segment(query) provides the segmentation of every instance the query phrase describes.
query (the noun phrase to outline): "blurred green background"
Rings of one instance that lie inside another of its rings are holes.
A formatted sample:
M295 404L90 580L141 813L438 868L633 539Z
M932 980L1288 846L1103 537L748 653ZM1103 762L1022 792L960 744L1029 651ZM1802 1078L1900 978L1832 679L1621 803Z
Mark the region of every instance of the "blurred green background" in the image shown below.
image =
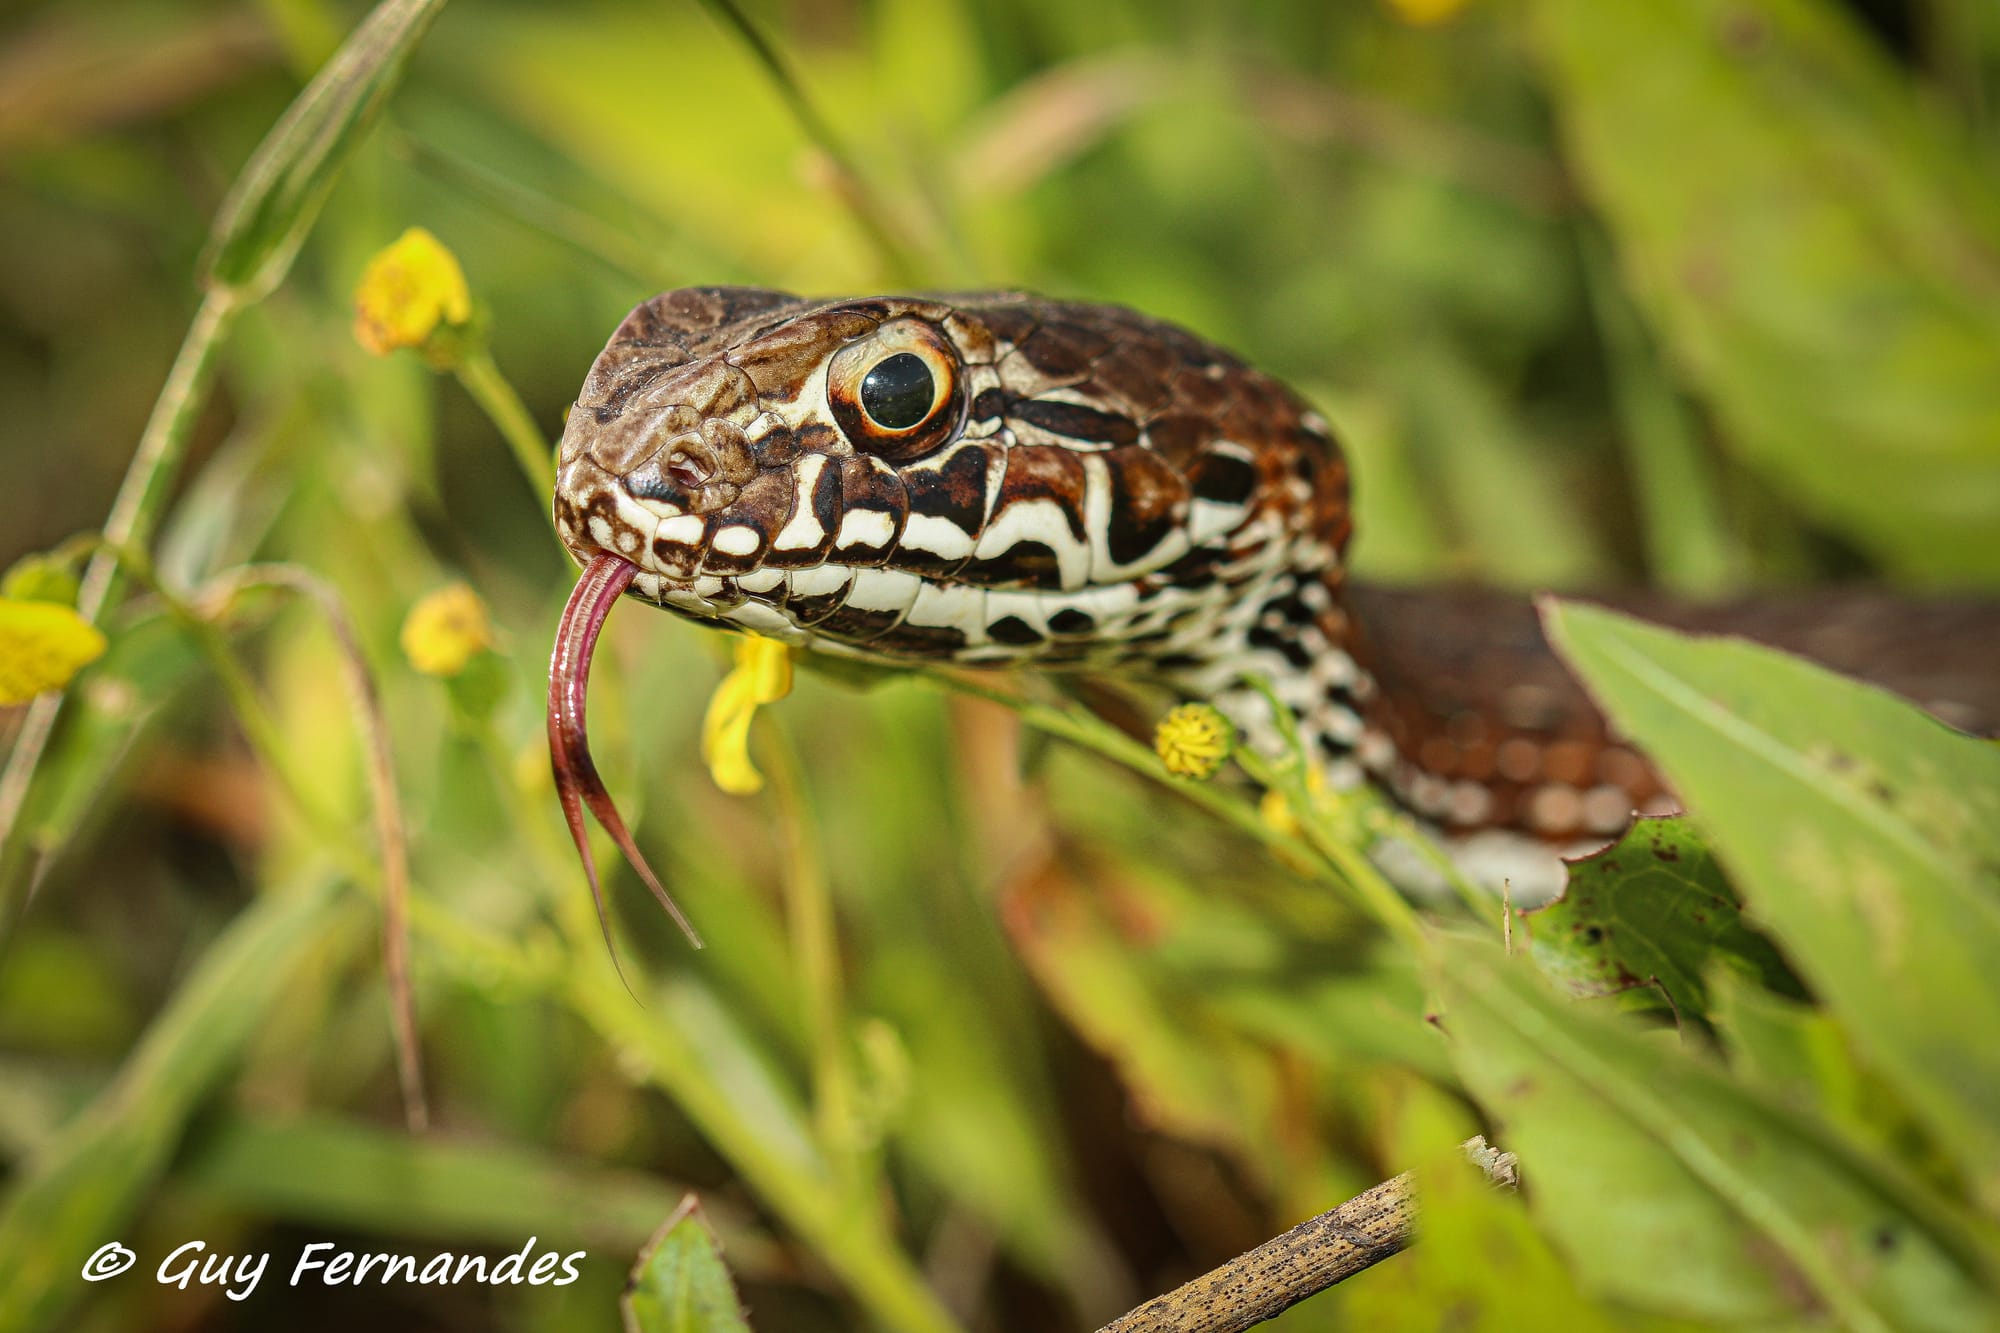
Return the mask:
M740 281L813 293L1006 286L1129 304L1184 323L1288 379L1329 413L1356 465L1359 574L1562 588L1651 582L1692 594L1832 578L2000 586L2000 10L1985 0L1500 0L1241 4L1138 0L789 0L749 5L854 167L848 189L740 36L697 2L457 3L417 50L385 120L354 156L287 281L231 335L156 557L176 587L248 560L296 561L332 582L356 618L388 715L417 884L414 968L436 1124L414 1143L401 1130L374 912L329 841L270 785L200 658L139 598L74 702L37 900L0 961L0 1150L19 1179L88 1104L102 1136L55 1195L117 1225L17 1280L13 1328L607 1328L631 1257L688 1186L700 1190L759 1329L1089 1327L1474 1132L1408 965L1353 913L1148 782L1021 733L1008 713L903 679L864 690L809 675L773 713L801 798L722 796L696 758L695 732L727 645L666 617L623 611L608 628L594 727L609 783L712 947L691 955L621 867L608 879L640 1005L608 980L547 781L539 712L545 654L571 575L534 494L471 399L412 355L376 360L353 342L351 292L368 257L416 224L458 253L499 364L551 439L595 351L632 304L672 286ZM265 132L364 9L323 0L15 4L0 34L0 565L100 525L197 299L197 260L224 192ZM285 1258L313 1238L387 1250L514 1252L527 1237L591 1256L573 1287L291 1289L271 1275L247 1303L141 1280L182 1239ZM1517 1213L1492 1203L1509 1264L1396 1263L1286 1316L1279 1327L1434 1327L1453 1301L1476 1328L1623 1318L1588 1302ZM333 643L312 613L273 604L238 636L305 785L368 852L363 756ZM470 685L411 670L396 634L417 599L462 578L490 607L498 646ZM831 901L845 998L830 1009L798 909ZM90 1247L118 1237L142 1256L128 1278L86 1289L70 1275Z

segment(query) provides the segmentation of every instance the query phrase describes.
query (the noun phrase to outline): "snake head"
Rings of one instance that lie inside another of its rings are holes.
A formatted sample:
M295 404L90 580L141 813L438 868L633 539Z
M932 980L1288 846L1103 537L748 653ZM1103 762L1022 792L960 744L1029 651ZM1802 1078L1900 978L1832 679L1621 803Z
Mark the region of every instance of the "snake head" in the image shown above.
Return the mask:
M820 304L758 289L707 288L670 292L632 311L594 364L567 422L559 457L554 509L558 532L580 564L605 551L636 566L630 592L690 617L821 647L865 642L908 612L925 576L948 577L968 557L1003 460L997 448L961 447L979 370L990 380L993 342L982 325L942 302L896 297Z
M665 902L597 781L583 737L582 683L597 625L622 592L715 627L747 630L799 646L881 662L1030 663L1048 667L1140 669L1184 678L1203 695L1237 677L1266 620L1330 615L1326 596L1288 613L1275 604L1336 572L1347 529L1346 474L1323 422L1279 383L1182 330L1113 306L1061 304L1017 293L815 301L769 290L725 287L670 291L632 310L594 363L566 423L558 460L553 516L563 543L586 572L567 612L551 678L551 747L580 850L582 807L592 808Z

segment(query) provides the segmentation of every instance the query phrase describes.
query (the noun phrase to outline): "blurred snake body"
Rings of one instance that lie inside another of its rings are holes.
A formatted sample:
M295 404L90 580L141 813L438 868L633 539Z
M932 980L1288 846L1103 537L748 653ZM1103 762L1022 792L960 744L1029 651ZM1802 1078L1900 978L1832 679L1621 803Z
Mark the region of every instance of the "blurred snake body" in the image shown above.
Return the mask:
M898 665L1013 665L1142 676L1220 707L1254 747L1276 754L1284 743L1270 700L1286 709L1335 790L1374 779L1425 820L1459 835L1501 828L1549 841L1616 834L1636 811L1671 801L1650 764L1616 740L1545 648L1525 602L1497 611L1476 593L1423 605L1347 587L1343 562L1351 527L1347 468L1326 421L1280 382L1182 329L1121 308L997 293L823 301L755 288L709 287L666 292L631 311L591 368L562 435L553 506L559 537L586 572L566 613L552 672L550 738L565 808L587 864L581 809L588 804L671 911L591 769L583 732L583 681L598 625L621 591L708 625L752 632L816 651ZM1456 616L1481 632L1427 643Z

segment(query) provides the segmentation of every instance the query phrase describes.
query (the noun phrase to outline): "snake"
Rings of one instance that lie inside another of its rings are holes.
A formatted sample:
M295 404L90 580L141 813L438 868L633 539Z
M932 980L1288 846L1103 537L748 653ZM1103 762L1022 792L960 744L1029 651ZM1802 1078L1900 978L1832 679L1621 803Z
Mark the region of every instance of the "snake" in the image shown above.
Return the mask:
M1547 646L1529 601L1484 589L1392 590L1350 581L1346 562L1354 525L1350 469L1328 420L1282 381L1179 326L1121 307L1004 291L818 300L751 286L666 291L631 310L588 370L559 444L552 513L560 542L583 571L564 612L551 663L548 732L557 791L603 920L603 902L583 820L588 808L689 938L699 939L636 846L591 761L584 719L589 660L610 607L629 596L709 627L764 636L813 652L901 667L1012 667L1096 673L1155 683L1218 708L1249 746L1275 757L1302 744L1333 792L1373 783L1430 827L1468 847L1487 835L1544 847L1609 841L1638 814L1674 809L1674 796L1655 765L1615 733ZM1638 604L1652 618L1710 632L1742 631L1858 671L1889 642L1905 651L1872 673L1970 731L2000 727L1990 665L2000 654L1991 608L1943 602L1922 608L1865 591L1801 620L1768 599L1705 609ZM1972 672L1938 667L1924 645L1971 642Z

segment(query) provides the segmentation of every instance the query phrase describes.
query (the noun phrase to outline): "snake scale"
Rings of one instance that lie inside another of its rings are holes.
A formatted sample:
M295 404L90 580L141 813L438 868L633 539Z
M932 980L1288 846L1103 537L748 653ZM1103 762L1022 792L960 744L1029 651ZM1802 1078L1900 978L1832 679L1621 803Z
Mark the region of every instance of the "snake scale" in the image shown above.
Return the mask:
M562 622L551 677L550 742L565 811L596 890L581 814L588 804L676 919L592 768L583 728L583 687L598 626L621 593L712 626L753 632L816 651L893 664L1013 665L1140 676L1217 705L1253 747L1275 753L1283 743L1271 699L1287 710L1336 791L1373 780L1424 820L1455 837L1497 829L1550 844L1611 837L1638 811L1671 807L1671 796L1647 759L1619 742L1546 648L1529 604L1484 593L1400 594L1348 586L1344 560L1352 525L1348 468L1326 420L1279 381L1182 329L1117 306L1060 302L1014 292L818 301L757 288L705 287L666 292L631 311L591 368L562 435L553 507L559 537L585 572ZM1989 670L2000 641L1986 609L1946 603L1921 611L1865 595L1799 624L1767 604L1676 614L1693 629L1744 629L1854 671L1882 644L1977 639L1980 670L1963 678L1917 656L1874 673L1973 730L2000 723Z

